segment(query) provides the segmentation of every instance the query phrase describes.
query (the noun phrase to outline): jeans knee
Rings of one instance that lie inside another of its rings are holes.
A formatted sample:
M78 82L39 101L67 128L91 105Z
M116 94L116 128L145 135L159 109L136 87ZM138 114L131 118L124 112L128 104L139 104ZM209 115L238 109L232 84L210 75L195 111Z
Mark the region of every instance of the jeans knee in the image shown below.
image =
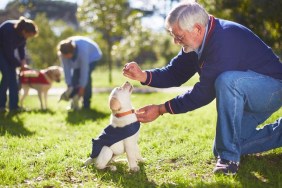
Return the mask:
M224 72L219 75L216 79L215 84L215 89L218 91L222 89L226 89L226 87L230 86L232 83L234 79L233 80L234 76L233 71L226 71L228 72Z

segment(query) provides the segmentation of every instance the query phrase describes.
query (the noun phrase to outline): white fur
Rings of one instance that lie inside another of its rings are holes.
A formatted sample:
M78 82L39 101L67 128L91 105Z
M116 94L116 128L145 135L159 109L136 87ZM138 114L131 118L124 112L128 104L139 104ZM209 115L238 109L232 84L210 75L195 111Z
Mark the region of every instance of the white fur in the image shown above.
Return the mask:
M21 83L21 86L23 90L23 94L21 97L20 101L20 105L21 107L23 106L23 102L26 97L28 94L30 88L37 90L40 103L41 109L47 109L47 101L48 91L51 87L53 82L55 81L58 82L60 81L61 77L62 68L58 66L52 66L45 69L43 70L45 78L51 83L49 84L27 84Z
M86 160L84 164L86 166L92 163L95 163L95 166L99 169L103 169L107 167L108 163L112 160L114 156L120 155L126 152L128 162L130 169L135 172L139 171L140 167L138 165L138 161L143 161L138 145L138 141L139 131L137 133L123 140L116 143L109 147L104 146L98 156L95 160L90 158ZM110 119L110 124L115 127L123 127L127 125L137 121L137 117L136 117L135 113L118 118L113 114L125 112L133 109L130 98L131 92L132 94L133 87L128 81L120 87L114 89L111 93L109 97L109 102L112 113ZM117 168L113 166L109 166L113 171Z

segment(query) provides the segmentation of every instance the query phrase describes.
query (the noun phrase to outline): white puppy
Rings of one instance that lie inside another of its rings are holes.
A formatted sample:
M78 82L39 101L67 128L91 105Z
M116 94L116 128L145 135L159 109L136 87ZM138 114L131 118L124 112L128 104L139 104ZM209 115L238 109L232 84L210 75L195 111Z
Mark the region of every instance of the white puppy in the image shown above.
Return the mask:
M138 161L143 161L138 145L138 140L140 124L137 120L136 114L135 114L131 104L130 96L134 87L128 82L126 82L120 87L114 88L109 97L109 105L112 112L110 119L110 125L106 127L101 135L96 139L92 139L92 152L90 157L84 163L85 166L95 163L95 166L99 169L103 169L107 167L108 163L112 160L114 156L120 155L126 153L128 162L130 169L135 172L139 170ZM114 166L110 166L113 171L117 168Z
M39 71L30 69L27 69L20 72L20 79L21 87L23 90L23 94L20 100L20 106L23 106L23 102L25 98L28 94L29 88L33 88L33 89L37 90L39 99L40 101L41 109L47 109L47 97L48 91L51 87L53 82L55 81L60 83L62 68L58 66L52 66L45 69Z

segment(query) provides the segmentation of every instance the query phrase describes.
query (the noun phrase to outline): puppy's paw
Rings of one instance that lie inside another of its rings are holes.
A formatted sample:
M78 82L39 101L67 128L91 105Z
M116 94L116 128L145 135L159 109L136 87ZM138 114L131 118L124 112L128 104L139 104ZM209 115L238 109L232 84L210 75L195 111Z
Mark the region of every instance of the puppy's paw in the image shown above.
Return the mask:
M113 165L109 165L108 168L111 170L109 171L115 172L117 169L117 167Z
M139 158L138 161L138 163L142 163L141 164L146 162L146 158Z
M140 167L138 166L134 167L132 167L129 169L133 172L138 172L140 169Z
M84 162L84 166L88 166L92 164L93 162L94 164L94 159L93 158L89 158L85 161Z

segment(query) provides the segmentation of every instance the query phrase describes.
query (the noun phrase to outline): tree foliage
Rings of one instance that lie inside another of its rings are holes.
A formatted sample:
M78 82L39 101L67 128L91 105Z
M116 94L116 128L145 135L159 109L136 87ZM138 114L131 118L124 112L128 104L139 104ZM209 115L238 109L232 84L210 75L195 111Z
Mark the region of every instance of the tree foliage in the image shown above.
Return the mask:
M39 29L39 35L35 38L29 39L31 40L27 42L27 45L28 53L31 58L32 62L32 66L35 68L41 68L50 66L56 64L57 58L56 52L56 48L55 48L58 42L58 39L54 33L51 29L51 26L48 20L45 15L46 14L40 14L38 15L37 15L35 20L34 20L37 25Z
M106 61L108 62L109 76L109 82L112 83L112 77L111 73L113 65L113 59L115 58L112 53L113 48L115 44L120 42L124 37L134 34L131 32L135 32L134 35L139 35L140 31L135 29L136 25L140 25L140 21L142 14L140 11L136 11L130 8L127 0L114 0L116 1L108 0L101 1L99 0L85 0L79 8L78 13L79 20L81 21L82 27L89 28L96 31L101 33L102 37L106 42L107 45L105 51L103 52L106 57Z
M147 29L142 26L141 19L144 13L140 10L131 9L127 0L114 0L116 1L108 0L103 1L95 0L85 0L81 6L79 7L78 16L82 27L87 28L93 31L101 33L102 39L106 42L106 47L103 52L106 57L104 60L108 63L109 77L109 82L112 83L111 71L113 66L121 66L130 61L136 60L139 64L146 63L155 63L160 61L165 62L177 53L175 49L179 50L179 48L172 44L172 40L167 38L167 35L162 33L155 33L149 29Z
M11 19L17 19L22 15L35 20L39 28L39 36L28 41L27 49L34 67L41 68L57 63L56 46L60 40L73 35L86 35L95 40L102 49L104 56L100 64L106 62L109 70L109 81L112 82L111 71L114 66L123 66L126 62L134 60L140 63L166 63L176 54L180 47L173 44L173 40L164 32L157 32L144 28L141 23L144 11L132 9L127 0L84 0L82 5L78 7L76 4L62 1L40 0L15 0L10 2L4 10L0 12L0 21ZM235 21L244 25L252 30L277 52L281 54L282 42L282 11L282 0L274 0L270 2L266 0L209 0L211 1L198 0L210 13L218 17ZM178 0L168 0L170 5ZM78 21L76 18L76 8L78 8ZM159 11L155 10L156 14Z
M57 51L56 47L60 40L64 39L77 33L73 28L59 21L50 21L45 14L37 14L35 20L34 20L38 27L39 31L39 35L36 37L28 40L27 44L28 54L31 59L31 66L34 68L40 69L45 68L49 66L55 65L59 65L60 63L57 56Z

